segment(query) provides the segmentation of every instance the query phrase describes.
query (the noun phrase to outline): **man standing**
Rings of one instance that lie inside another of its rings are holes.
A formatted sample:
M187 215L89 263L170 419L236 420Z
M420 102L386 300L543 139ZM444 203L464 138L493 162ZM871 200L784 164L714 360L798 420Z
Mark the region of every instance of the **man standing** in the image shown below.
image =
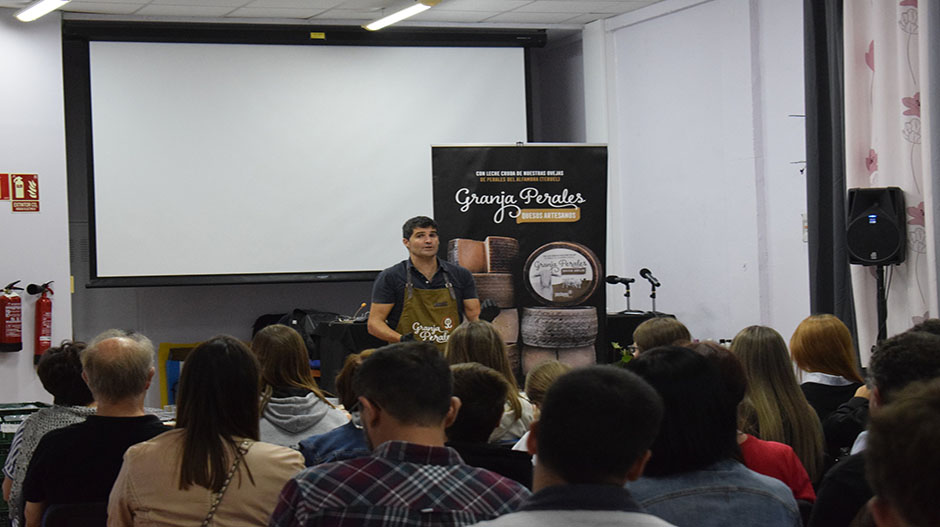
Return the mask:
M445 446L445 428L453 422L460 407L460 400L452 396L452 377L447 362L434 346L427 343L408 342L383 347L365 359L355 375L354 386L361 409L361 418L367 440L374 451L371 456L320 465L306 469L285 485L269 525L273 527L296 527L317 525L344 526L459 526L486 520L513 511L529 493L521 484L486 470L465 465L456 451Z
M149 439L167 430L157 417L145 414L143 402L154 373L154 347L144 335L111 329L98 337L81 353L82 375L97 403L97 413L81 423L50 432L41 439L33 455L24 480L25 516L28 527L39 527L45 507L56 504L106 504L113 484L122 465L124 452L129 446Z
M481 524L488 527L510 527L597 526L668 527L672 524L644 512L623 485L639 478L651 454L650 448L658 432L663 412L663 401L652 387L635 374L608 366L592 366L564 374L549 389L542 405L540 419L533 424L528 439L528 451L536 457L533 485L535 493L522 504L518 511Z
M409 219L403 226L403 243L409 252L409 258L381 272L374 284L368 326L369 334L390 343L411 340L431 342L443 351L450 333L460 322L462 317L471 321L478 319L481 308L472 274L464 268L438 258L439 239L436 224L433 219L423 216Z

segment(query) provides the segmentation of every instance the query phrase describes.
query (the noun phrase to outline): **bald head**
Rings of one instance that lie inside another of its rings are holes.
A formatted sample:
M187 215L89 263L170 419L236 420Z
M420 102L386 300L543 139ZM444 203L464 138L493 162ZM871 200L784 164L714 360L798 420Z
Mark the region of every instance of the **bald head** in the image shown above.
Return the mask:
M96 400L115 403L140 397L146 390L154 370L154 349L150 339L138 333L119 330L109 330L96 337L90 346L84 350L81 356L84 376Z

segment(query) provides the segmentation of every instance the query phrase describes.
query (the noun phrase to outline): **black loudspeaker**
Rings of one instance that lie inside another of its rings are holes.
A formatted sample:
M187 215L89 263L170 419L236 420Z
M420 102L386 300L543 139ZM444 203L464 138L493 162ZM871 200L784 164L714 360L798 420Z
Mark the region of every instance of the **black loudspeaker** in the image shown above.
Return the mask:
M869 266L899 264L905 260L907 231L905 202L902 190L897 187L884 187L880 188L852 188L848 190L847 245L850 263Z

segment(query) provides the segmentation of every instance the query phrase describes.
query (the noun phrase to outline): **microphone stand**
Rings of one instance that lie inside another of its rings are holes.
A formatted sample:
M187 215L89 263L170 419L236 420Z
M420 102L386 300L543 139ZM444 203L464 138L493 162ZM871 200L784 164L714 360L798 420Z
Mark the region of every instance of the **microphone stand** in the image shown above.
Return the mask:
M651 283L651 292L650 297L652 301L652 309L651 313L655 315L657 315L656 306L656 286Z
M625 291L624 295L626 304L626 309L618 314L633 314L642 313L642 311L635 310L631 309L630 299L631 295L630 283L634 280L630 279L630 282L622 283L625 287Z

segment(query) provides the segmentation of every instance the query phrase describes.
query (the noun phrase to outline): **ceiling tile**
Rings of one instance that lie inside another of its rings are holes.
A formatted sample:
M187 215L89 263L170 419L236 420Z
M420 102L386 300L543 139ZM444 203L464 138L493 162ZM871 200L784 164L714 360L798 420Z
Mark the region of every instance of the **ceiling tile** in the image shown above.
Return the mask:
M195 2L184 0L151 0L150 5L168 5L192 7L196 6L201 7L229 7L234 8L241 7L247 4L251 0L199 0Z
M313 17L316 19L333 20L368 21L371 21L379 17L379 13L370 13L363 10L337 9L331 9Z
M500 11L455 11L451 10L447 11L434 9L430 9L422 13L411 18L410 20L420 21L437 22L470 23L477 23L496 15L500 14Z
M305 9L297 8L262 8L244 7L235 10L227 15L227 17L252 18L290 18L307 19L323 12L325 9L313 9L309 8Z
M157 5L151 4L142 8L134 14L146 16L194 17L223 17L234 10L232 7L213 6L173 5Z
M485 22L502 23L542 24L561 24L578 15L578 13L542 13L520 12L505 13L486 19Z
M343 3L343 0L252 0L244 6L247 8L285 8L322 10L335 7Z
M63 11L78 13L107 14L111 14L124 15L133 14L142 8L142 4L125 3L121 4L110 2L106 2L96 1L92 2L75 0L62 8Z
M579 2L565 1L539 0L530 3L515 10L517 12L563 13L570 13L574 15L589 13L619 14L626 11L625 10L630 4L619 3L608 1L577 1Z
M460 11L477 11L500 12L510 11L528 4L532 3L533 0L442 0L440 4L431 9L430 11L440 10L441 11L449 11L453 10Z

